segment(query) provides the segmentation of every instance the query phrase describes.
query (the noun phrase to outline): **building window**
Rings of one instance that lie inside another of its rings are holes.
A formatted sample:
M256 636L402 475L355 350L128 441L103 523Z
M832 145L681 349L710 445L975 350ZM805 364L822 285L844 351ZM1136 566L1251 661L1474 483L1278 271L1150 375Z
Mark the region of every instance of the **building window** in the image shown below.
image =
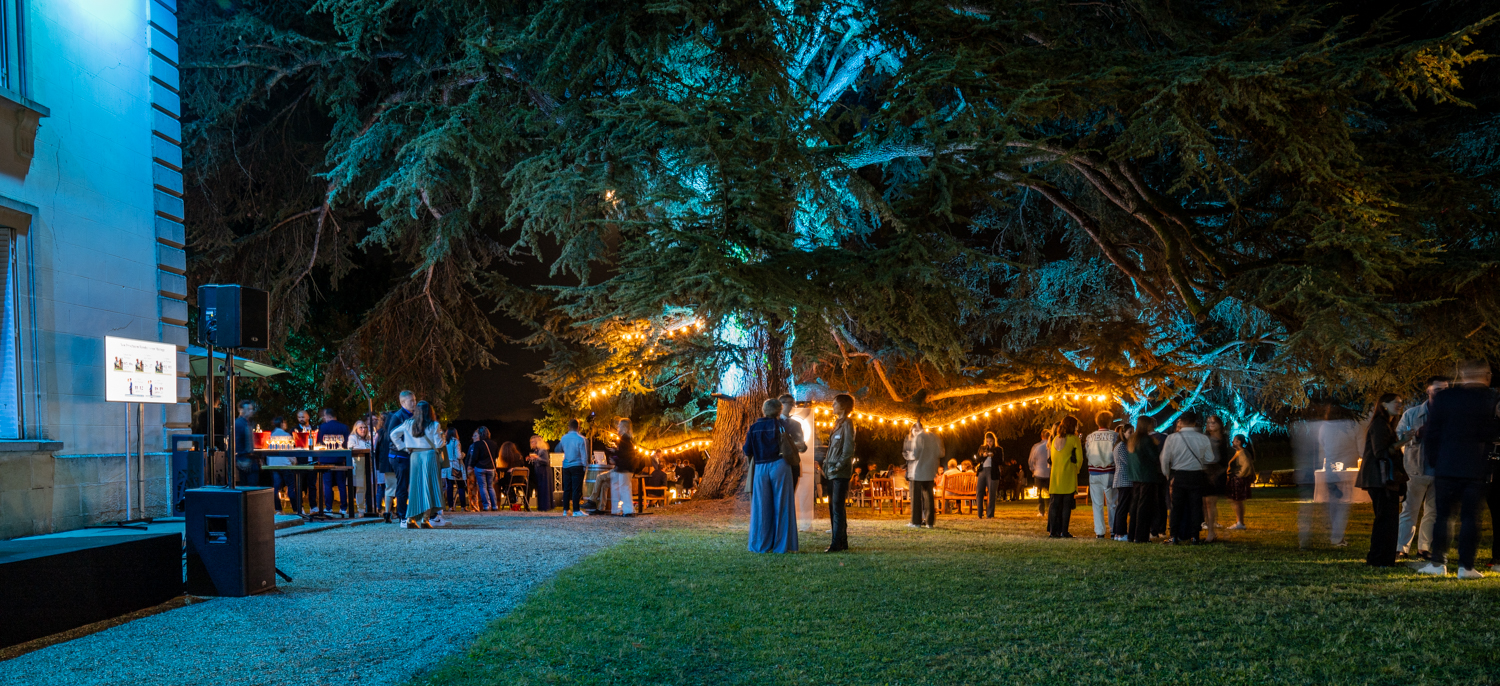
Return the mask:
M24 11L23 0L0 0L0 30L0 60L0 87L22 96L26 94L24 62Z
M0 439L17 439L23 437L20 371L20 348L19 329L20 313L17 280L18 268L15 230L0 227L0 287L3 291L3 297L0 301Z

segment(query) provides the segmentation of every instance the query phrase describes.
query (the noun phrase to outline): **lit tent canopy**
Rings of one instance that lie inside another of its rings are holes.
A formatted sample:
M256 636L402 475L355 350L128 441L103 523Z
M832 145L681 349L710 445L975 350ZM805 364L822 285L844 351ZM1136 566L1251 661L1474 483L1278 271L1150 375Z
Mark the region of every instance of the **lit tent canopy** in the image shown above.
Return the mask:
M236 374L244 378L264 378L288 372L273 366L236 356L234 360ZM208 351L203 348L195 346L188 346L189 368L191 376L203 377L209 372ZM221 351L214 351L213 356L214 361L213 374L221 376L223 373L221 369L226 359L225 353Z

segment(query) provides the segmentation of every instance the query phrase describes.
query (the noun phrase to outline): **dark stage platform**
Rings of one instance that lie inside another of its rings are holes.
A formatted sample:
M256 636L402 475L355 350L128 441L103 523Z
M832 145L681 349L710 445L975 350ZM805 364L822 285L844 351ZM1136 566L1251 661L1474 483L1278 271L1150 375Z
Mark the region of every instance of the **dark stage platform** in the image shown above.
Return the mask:
M50 537L0 541L0 624L0 647L10 646L157 605L183 593L182 535L169 533L131 535L117 534L98 536Z

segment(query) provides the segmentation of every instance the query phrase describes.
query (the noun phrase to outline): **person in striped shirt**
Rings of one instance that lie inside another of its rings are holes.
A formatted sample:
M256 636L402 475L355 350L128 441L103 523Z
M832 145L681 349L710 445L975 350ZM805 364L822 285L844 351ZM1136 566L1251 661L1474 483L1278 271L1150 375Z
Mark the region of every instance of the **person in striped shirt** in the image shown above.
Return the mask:
M1110 411L1099 411L1095 417L1097 429L1085 438L1084 445L1087 464L1089 497L1092 505L1096 538L1103 538L1108 530L1108 514L1117 498L1113 485L1115 468L1114 448L1121 442L1118 434L1109 427L1114 417Z
M1127 467L1128 450L1127 442L1133 430L1129 424L1122 423L1115 431L1119 439L1113 450L1114 466L1114 480L1112 485L1115 496L1110 512L1112 538L1116 541L1129 541L1128 522L1133 500L1133 482L1130 478Z

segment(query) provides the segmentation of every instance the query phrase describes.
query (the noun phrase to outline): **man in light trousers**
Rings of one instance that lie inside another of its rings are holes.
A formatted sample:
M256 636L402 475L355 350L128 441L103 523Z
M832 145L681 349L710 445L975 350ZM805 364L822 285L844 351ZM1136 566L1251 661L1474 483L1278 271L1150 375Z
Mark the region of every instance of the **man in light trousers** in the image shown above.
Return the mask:
M1103 538L1109 530L1109 513L1118 497L1114 486L1114 449L1120 440L1119 435L1109 427L1113 417L1109 411L1099 411L1095 417L1097 429L1086 437L1084 447L1088 465L1089 496L1092 505L1096 538Z
M1398 439L1404 444L1404 466L1409 478L1405 500L1398 524L1399 537L1398 552L1404 556L1410 556L1413 539L1417 544L1417 556L1429 560L1435 515L1436 491L1433 487L1434 477L1427 473L1427 464L1422 452L1422 430L1426 423L1431 400L1438 392L1448 388L1449 378L1438 376L1427 380L1427 401L1406 410L1397 426Z

